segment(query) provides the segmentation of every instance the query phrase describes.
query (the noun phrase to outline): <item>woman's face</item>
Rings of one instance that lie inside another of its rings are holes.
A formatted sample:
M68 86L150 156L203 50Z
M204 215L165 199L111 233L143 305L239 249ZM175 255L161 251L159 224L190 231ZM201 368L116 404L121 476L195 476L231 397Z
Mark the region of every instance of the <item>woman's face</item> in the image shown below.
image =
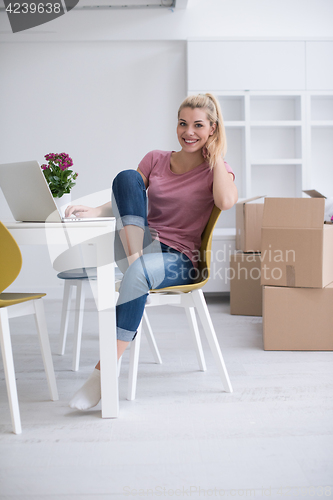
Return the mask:
M188 107L186 107L181 110L179 117L177 128L177 133L178 139L183 151L192 153L202 149L205 145L209 136L213 135L216 128L216 124L210 125L205 109L197 108L192 109Z

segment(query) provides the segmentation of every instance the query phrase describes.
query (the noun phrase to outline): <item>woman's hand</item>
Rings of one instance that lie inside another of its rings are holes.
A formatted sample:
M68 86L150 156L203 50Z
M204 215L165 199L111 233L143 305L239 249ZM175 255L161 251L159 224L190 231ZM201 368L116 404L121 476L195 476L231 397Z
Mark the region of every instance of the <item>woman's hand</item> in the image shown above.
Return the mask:
M70 205L66 208L65 213L65 217L70 217L73 215L80 218L85 218L108 217L112 217L113 215L111 204L111 202L108 202L103 205L96 207L90 207L82 205Z
M207 159L209 155L208 150L206 146L203 147L201 152L204 159Z
M100 216L100 211L99 207L95 208L82 205L70 205L66 208L65 213L65 217L70 217L73 215L80 218L95 218Z

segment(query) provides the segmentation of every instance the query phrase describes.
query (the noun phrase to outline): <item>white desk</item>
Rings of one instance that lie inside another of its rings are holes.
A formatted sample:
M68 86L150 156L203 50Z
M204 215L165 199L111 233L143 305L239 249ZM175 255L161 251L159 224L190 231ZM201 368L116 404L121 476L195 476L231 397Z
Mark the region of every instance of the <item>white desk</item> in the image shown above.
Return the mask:
M5 222L5 224L19 245L47 245L52 264L57 257L70 248L79 245L90 245L90 255L94 255L94 262L85 262L87 268L92 265L97 266L97 305L99 321L99 335L101 370L102 418L108 418L117 417L119 412L117 364L116 327L115 306L114 243L115 219L107 221L89 222L50 223L29 223Z

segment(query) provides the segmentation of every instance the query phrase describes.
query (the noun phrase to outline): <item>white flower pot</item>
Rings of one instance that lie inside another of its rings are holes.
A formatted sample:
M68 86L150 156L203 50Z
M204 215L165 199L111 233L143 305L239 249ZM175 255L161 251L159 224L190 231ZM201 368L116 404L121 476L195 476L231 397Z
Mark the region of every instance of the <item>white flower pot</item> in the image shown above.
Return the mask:
M65 194L60 198L54 198L54 200L60 212L62 217L64 217L65 213L65 208L66 210L67 206L71 204L71 193L67 193L69 194Z

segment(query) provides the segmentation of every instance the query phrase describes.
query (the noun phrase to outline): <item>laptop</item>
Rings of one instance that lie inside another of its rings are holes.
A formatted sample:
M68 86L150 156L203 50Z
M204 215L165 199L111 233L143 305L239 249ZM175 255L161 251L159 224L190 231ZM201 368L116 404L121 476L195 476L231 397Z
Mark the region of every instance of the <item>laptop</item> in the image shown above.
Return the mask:
M55 202L50 189L38 161L26 161L16 163L0 164L0 187L3 193L15 220L25 222L86 222L108 220L113 220L115 217L85 218L72 217L68 218L62 216Z

